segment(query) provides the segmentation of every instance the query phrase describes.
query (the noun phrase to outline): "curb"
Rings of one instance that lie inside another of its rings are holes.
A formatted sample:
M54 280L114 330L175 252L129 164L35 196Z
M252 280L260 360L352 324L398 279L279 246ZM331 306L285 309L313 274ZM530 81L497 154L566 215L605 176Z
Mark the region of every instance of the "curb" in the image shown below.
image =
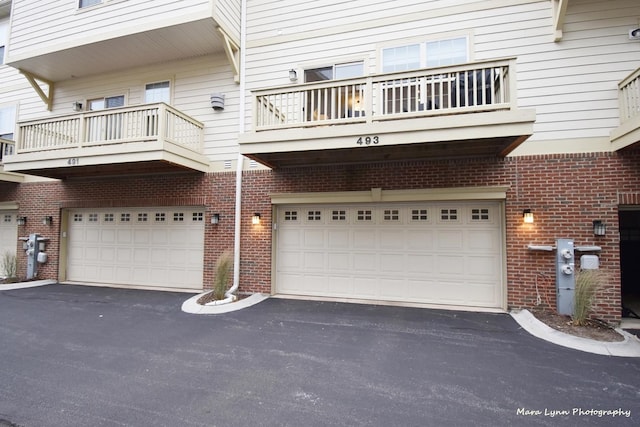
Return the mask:
M0 285L0 291L9 290L28 288L54 284L57 284L58 282L54 280L38 280L40 281L21 282L10 284L6 284Z
M634 336L616 327L616 331L624 337L624 340L619 342L607 342L594 340L573 336L554 329L540 321L532 314L527 309L517 311L513 311L509 313L519 325L533 336L561 346L595 354L622 357L640 357L640 341Z
M193 314L222 314L239 310L255 305L269 298L269 295L260 293L256 293L236 302L225 304L205 306L198 304L197 301L201 296L209 292L209 291L194 296L190 298L183 303L181 308L183 312Z

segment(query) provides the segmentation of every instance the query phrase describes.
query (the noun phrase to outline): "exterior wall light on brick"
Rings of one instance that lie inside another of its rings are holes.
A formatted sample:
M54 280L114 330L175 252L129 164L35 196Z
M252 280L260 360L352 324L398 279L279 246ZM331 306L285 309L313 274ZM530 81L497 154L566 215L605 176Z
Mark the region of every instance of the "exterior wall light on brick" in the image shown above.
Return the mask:
M526 209L524 210L523 211L523 219L524 223L532 224L534 221L534 217L533 213L530 209Z
M604 236L606 233L606 224L605 224L600 220L594 220L593 223L593 232L595 236Z
M254 215L252 217L252 224L257 225L259 225L261 221L261 214L259 213L254 213Z
M52 216L45 216L42 221L43 226L44 225L48 225L48 226L52 225L53 221L53 220Z
M21 216L17 218L17 224L21 226L22 226L26 225L27 219L27 217L25 216Z
M220 214L218 213L213 213L211 219L211 224L218 224L220 220Z

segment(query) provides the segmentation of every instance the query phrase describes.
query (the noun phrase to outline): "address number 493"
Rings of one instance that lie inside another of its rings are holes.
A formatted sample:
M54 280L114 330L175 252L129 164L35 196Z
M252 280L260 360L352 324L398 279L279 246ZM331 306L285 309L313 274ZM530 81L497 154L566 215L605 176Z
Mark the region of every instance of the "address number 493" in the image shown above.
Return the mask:
M359 145L374 145L379 143L379 138L376 134L376 136L362 136L357 139L356 143Z

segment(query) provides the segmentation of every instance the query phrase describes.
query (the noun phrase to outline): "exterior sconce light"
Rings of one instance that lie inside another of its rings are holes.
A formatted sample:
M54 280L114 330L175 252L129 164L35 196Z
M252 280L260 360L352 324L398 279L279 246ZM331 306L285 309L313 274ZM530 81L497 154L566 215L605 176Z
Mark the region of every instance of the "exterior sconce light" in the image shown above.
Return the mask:
M83 105L81 102L77 101L72 103L72 107L73 111L78 112L82 111Z
M215 111L220 111L224 110L225 96L224 94L220 93L212 93L210 99L211 106Z
M218 213L214 213L211 218L211 224L218 224L220 220L220 214Z
M594 220L593 223L593 232L595 236L604 236L606 233L606 225L600 220Z
M289 77L290 81L294 82L297 81L297 73L295 69L290 69L289 72Z
M19 216L21 217L17 217L17 223L19 226L23 226L26 225L27 219L27 217L23 216Z
M261 214L259 213L254 213L253 217L252 218L252 224L255 225L259 225L261 221Z
M51 226L53 221L53 220L52 216L45 216L42 221L43 226L44 225Z
M523 219L524 223L532 224L534 222L534 218L533 213L531 210L532 209L527 209L523 210Z

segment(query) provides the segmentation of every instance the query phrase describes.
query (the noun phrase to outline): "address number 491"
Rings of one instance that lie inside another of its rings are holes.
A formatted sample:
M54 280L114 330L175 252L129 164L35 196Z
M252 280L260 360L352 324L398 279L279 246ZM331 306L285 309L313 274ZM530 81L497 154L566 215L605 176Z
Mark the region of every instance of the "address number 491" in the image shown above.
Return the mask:
M376 134L376 136L362 136L357 139L356 143L359 145L374 145L379 143L379 138Z

